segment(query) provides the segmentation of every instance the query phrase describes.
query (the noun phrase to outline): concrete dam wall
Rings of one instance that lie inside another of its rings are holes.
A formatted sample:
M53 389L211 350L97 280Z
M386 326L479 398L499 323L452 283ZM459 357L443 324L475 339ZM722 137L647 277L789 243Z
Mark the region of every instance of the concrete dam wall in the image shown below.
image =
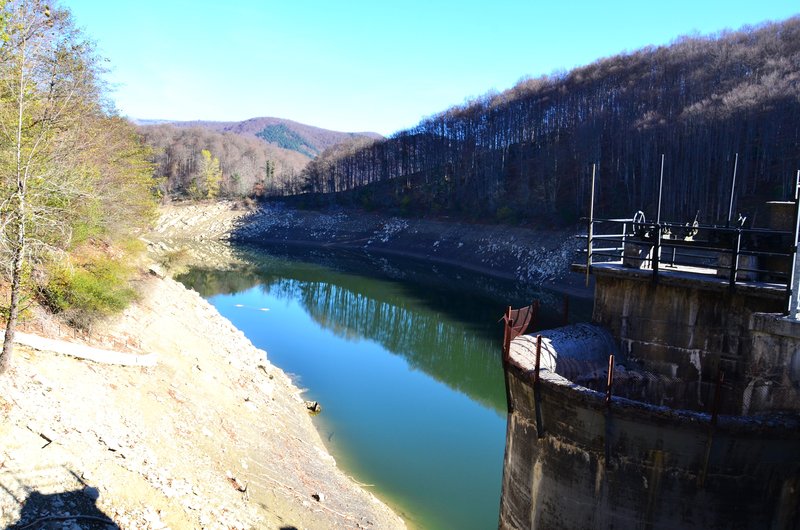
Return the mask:
M499 528L506 529L555 528L578 529L621 528L800 529L800 322L781 317L782 300L769 292L743 289L733 292L714 283L642 279L626 270L596 271L595 325L571 326L542 332L538 378L536 370L536 337L524 335L512 340L505 365L509 414ZM613 384L608 392L608 356L614 354Z
M711 433L709 415L646 406L638 402L617 399L607 408L603 393L578 388L557 374L542 374L540 381L541 437L535 421L537 402L533 383L528 371L515 367L508 372L514 411L509 416L500 521L500 528L562 528L581 529L610 528L797 528L800 484L797 461L800 438L800 423L738 418L722 418Z

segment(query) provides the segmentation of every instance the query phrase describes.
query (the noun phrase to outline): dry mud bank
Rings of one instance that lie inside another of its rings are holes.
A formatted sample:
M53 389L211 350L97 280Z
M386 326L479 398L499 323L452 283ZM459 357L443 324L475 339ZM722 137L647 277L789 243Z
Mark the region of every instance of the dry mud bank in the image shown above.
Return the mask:
M277 203L269 203L252 210L240 209L235 203L223 201L209 204L171 204L164 207L151 247L158 252L174 249L176 245L163 242L176 239L201 241L211 239L222 239L258 245L283 244L329 247L365 251L376 254L396 255L415 258L434 263L444 263L505 279L545 286L591 296L591 291L580 292L581 278L568 270L582 241L576 238L574 231L477 224L441 220L400 218L347 209L334 209L322 212L290 208Z

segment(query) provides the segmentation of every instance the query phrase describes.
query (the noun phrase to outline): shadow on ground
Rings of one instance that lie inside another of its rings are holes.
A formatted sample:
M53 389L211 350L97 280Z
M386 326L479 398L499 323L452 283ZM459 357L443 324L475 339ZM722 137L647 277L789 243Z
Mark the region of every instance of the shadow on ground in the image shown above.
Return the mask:
M25 500L18 520L7 528L15 530L53 530L58 529L119 530L119 526L97 507L96 503L99 493L96 488L86 486L81 489L50 494L43 494L37 491L32 491Z

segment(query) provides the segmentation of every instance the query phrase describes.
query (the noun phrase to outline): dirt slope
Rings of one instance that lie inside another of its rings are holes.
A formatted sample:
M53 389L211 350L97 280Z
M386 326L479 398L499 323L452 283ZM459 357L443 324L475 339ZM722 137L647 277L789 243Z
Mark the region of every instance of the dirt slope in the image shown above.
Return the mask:
M0 527L25 528L314 528L404 528L403 521L339 470L325 450L298 391L291 381L208 303L173 280L149 276L141 280L142 298L115 320L103 326L103 334L132 337L142 352L156 352L159 362L152 368L111 366L18 346L11 372L0 380Z

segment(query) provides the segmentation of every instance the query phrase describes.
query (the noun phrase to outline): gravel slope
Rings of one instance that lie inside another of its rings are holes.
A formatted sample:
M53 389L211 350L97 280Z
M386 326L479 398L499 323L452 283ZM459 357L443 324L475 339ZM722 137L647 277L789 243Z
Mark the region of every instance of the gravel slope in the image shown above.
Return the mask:
M145 529L168 528L405 528L404 522L380 501L339 470L321 442L296 386L206 301L173 280L150 275L140 280L142 297L121 316L97 328L110 337L128 337L137 351L158 353L158 363L153 367L112 366L18 346L11 371L0 379L0 527L29 528L104 528Z

